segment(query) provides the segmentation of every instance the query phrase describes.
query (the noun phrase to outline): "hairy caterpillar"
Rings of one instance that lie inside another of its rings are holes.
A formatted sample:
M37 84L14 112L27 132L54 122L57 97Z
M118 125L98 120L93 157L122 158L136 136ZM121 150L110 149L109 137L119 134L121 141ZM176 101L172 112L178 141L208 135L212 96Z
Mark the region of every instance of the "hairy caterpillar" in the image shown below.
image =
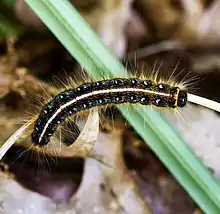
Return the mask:
M22 135L29 136L29 131L31 131L34 136L33 128L37 126L38 119L42 119L43 124L38 128L42 131L37 133L37 137L39 138L45 125L60 107L73 99L69 94L76 92L78 97L89 93L87 91L79 90L78 88L82 89L85 84L95 88L91 89L90 87L90 101L94 101L95 105L100 108L114 105L123 104L127 100L121 100L121 97L126 95L126 97L131 96L130 92L134 95L142 95L146 92L148 97L152 98L149 102L141 103L140 96L130 102L131 106L142 105L146 105L152 107L156 106L160 110L167 109L173 110L178 112L180 108L185 106L189 102L201 103L201 99L197 102L194 95L188 93L188 89L192 89L190 81L193 81L193 87L195 78L193 80L191 77L187 76L180 82L174 79L173 70L170 75L170 77L166 80L160 78L157 71L149 76L146 75L134 74L130 77L126 76L122 76L113 79L102 77L100 81L89 80L85 73L80 74L80 78L83 78L83 83L79 85L78 81L74 81L72 77L64 78L65 83L59 80L61 83L61 89L53 88L52 91L50 87L46 90L42 87L46 93L38 92L37 95L43 98L40 105L34 104L34 107L41 108L40 115L38 108L37 114L33 113L33 109L31 109L31 114L35 116L31 120L29 126ZM48 142L45 145L33 142L30 146L30 142L28 139L27 144L23 144L27 149L19 155L19 157L24 155L28 151L35 152L30 154L37 155L37 164L41 163L41 157L37 154L42 154L43 161L50 167L52 160L54 164L54 157L63 157L67 154L62 153L61 150L70 150L75 153L80 154L80 157L85 157L89 156L89 152L82 156L79 148L73 149L69 147L65 148L64 138L69 138L69 145L76 145L75 141L72 136L77 128L64 127L68 120L72 125L71 116L66 113L68 113L67 108L61 110L65 117L56 125L53 120L48 127L54 128L54 133L49 133L47 129L44 134L49 134ZM81 105L79 109L71 115L77 117L83 115L89 109L82 105L89 101L89 99L84 97L81 103L77 103L77 106ZM107 90L106 93L101 93L102 102L108 95L112 95L109 103L103 102L101 103L94 99L96 96L92 93L101 90ZM170 105L167 99L171 93L172 89L176 89L178 93L175 93L173 105ZM43 112L51 103L54 108L52 112ZM209 103L203 98L203 106L205 102L206 106L214 109L214 102L212 102L213 107L210 107L210 100ZM103 161L101 157L95 155L94 158L103 163L109 165L106 161ZM163 95L159 101L159 106L154 98ZM50 138L56 135L56 139L51 139L53 143L49 144ZM109 89L117 89L116 94L115 94ZM144 88L146 83L143 82L148 81L148 88ZM112 82L113 86L106 84L107 82ZM141 88L141 93L135 94ZM53 118L59 119L57 115ZM100 87L100 83L105 84ZM129 92L127 88L132 88ZM57 81L54 85L58 86ZM50 157L51 161L46 160ZM68 95L66 98L63 94ZM164 94L156 94L159 92ZM129 87L131 83L133 86ZM133 91L134 88L137 91ZM122 83L119 81L123 80ZM143 90L149 90L147 91L142 91Z
M121 114L114 108L107 108L122 104L126 104L126 108L129 107L134 108L140 105L146 105L146 108L156 107L160 112L167 109L180 114L180 108L183 107L190 98L190 94L188 94L188 89L194 89L195 80L194 74L187 72L183 77L176 79L181 73L174 74L180 64L178 62L175 67L169 70L170 72L164 75L159 75L161 69L162 63L158 66L154 63L153 68L150 66L146 68L146 64L136 64L136 60L134 65L129 63L125 62L125 66L131 73L116 76L119 77L112 79L103 73L96 81L88 77L87 73L82 69L77 72L75 76L64 73L60 76L61 80L56 76L51 86L43 82L37 81L39 90L30 94L31 103L27 106L29 115L31 114L31 120L29 116L25 121L31 124L25 130L22 135L22 144L29 151L38 153L44 156L47 155L53 159L53 157L62 156L61 151L71 148L64 145L76 145L76 138L80 132L78 125L83 122L91 111L90 108L95 107L102 110L99 121L101 127L108 130L116 127L121 128L126 124ZM83 96L81 100L74 103L76 108L74 112L68 112L68 108L61 109L60 107L80 96ZM47 141L39 142L39 138L43 132L42 139ZM30 136L33 142L30 145ZM182 95L183 104L180 103ZM77 121L77 126L72 125ZM58 114L54 115L58 109ZM87 103L92 101L89 106ZM53 143L49 143L50 139ZM79 117L80 120L75 120ZM98 93L101 91L105 93ZM48 120L53 117L51 121ZM24 143L23 139L26 139Z
M173 86L169 84L161 82L155 82L149 79L127 78L116 78L87 83L83 84L73 89L63 91L54 97L49 103L45 105L36 121L31 137L33 145L42 146L47 145L51 137L54 133L59 125L68 117L80 111L88 109L97 106L104 106L110 104L137 103L144 105L152 105L159 108L168 107L173 108L186 106L187 100L187 94L185 90L177 86Z

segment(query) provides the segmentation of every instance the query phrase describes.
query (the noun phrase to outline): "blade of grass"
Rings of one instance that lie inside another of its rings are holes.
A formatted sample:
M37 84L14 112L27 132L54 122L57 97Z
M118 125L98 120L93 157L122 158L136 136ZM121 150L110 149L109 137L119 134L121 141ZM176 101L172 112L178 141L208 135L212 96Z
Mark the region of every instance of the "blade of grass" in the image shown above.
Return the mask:
M0 15L0 37L6 37L6 38L10 36L18 36L22 31L22 29L18 26L12 22L7 18L1 14Z
M4 4L11 7L16 3L16 0L2 0L3 4Z
M194 154L184 141L180 134L174 129L164 117L157 112L151 109L144 110L141 108L135 108L129 111L123 107L119 107L123 114L147 143L181 184L188 192L203 210L207 213L220 213L220 188L217 181ZM25 0L29 5L73 56L87 71L94 79L104 74L110 77L114 77L127 72L124 68L112 54L108 51L95 33L91 29L69 2L62 0Z
M6 4L8 3L4 1L2 2L0 2L0 37L18 36L23 32L24 28L16 19L13 14L13 11L11 7L8 7L12 5L10 5Z

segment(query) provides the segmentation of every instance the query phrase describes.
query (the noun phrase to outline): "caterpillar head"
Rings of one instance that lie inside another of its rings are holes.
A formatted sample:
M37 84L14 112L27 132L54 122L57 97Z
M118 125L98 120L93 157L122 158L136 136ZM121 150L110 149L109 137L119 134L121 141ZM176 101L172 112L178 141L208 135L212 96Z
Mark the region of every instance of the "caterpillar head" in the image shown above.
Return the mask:
M186 105L187 101L187 95L186 91L182 90L180 90L178 94L177 102L177 106L180 107L184 107Z

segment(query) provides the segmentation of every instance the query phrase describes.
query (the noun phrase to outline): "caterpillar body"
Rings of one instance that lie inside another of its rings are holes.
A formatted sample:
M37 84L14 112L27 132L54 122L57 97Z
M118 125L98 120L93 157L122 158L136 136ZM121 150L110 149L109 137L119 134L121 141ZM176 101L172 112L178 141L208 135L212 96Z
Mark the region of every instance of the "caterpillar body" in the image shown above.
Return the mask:
M177 86L173 86L163 83L155 83L154 81L146 79L144 80L136 78L116 78L114 79L110 79L87 83L85 83L76 88L63 91L57 95L47 104L43 107L35 123L34 129L31 135L32 143L37 146L43 146L48 144L52 135L54 134L58 126L67 118L81 111L89 109L96 106L105 106L111 104L118 104L129 103L133 104L138 103L142 105L152 105L160 108L167 107L175 108L178 107L184 107L187 102L187 94L185 90Z

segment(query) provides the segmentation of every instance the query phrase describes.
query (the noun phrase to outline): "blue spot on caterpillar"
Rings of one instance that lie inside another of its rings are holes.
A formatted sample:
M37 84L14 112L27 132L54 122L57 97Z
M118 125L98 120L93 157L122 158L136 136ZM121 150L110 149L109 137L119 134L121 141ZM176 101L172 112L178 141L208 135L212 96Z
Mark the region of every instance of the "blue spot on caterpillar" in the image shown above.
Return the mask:
M74 89L64 91L54 97L48 104L44 106L35 124L34 130L31 136L33 144L39 146L47 145L50 140L50 138L54 133L59 125L68 117L80 111L86 110L96 106L104 106L109 104L138 103L145 105L153 105L160 108L165 107L169 107L173 108L186 106L187 100L187 93L178 87L171 87L170 85L161 83L157 84L150 80L142 80L135 78L116 78L114 79L104 80L84 84Z

